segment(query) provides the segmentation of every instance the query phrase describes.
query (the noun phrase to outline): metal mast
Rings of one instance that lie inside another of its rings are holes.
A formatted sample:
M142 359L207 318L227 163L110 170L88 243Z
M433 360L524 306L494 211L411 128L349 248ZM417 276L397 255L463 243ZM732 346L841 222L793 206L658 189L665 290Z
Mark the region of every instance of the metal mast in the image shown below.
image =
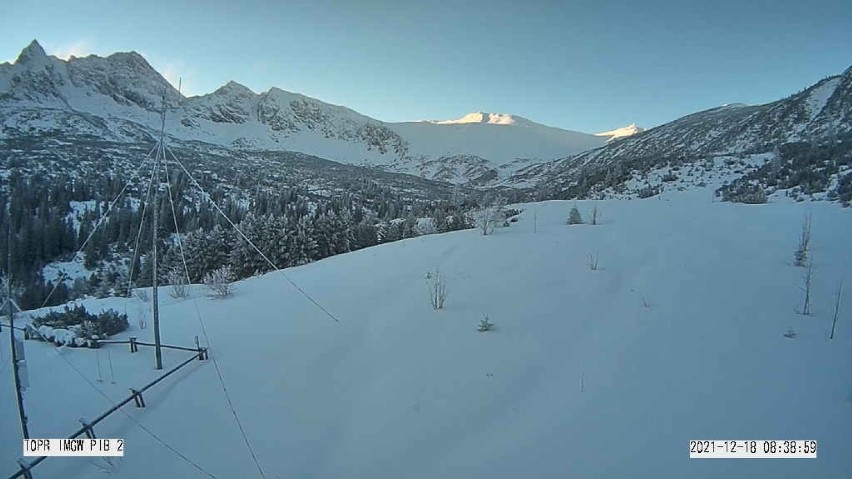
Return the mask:
M165 127L166 105L165 103L166 91L164 87L163 96L161 118L161 129L158 148L157 146L154 164L154 179L153 206L152 245L152 302L155 348L156 369L162 369L162 358L159 323L158 294L158 212L159 208L158 203L158 194L160 185L159 176L160 161L165 155L164 133Z
M12 244L11 198L12 189L10 183L7 198L7 257L6 266L7 296L6 303L8 307L10 329L11 360L13 367L13 373L20 421L23 439L29 439L29 433L27 424L28 420L24 408L21 382L19 369L18 348L18 343L15 336L14 315L12 293L11 264L12 254L11 250Z

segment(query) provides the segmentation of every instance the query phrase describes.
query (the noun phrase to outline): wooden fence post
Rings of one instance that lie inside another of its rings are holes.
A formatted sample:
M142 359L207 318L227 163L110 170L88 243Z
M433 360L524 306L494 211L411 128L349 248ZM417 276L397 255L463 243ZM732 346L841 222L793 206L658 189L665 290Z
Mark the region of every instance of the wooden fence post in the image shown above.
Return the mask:
M22 476L26 479L33 479L33 476L32 476L30 464L25 461L24 459L20 458L19 457L18 462L18 463L21 469Z
M137 338L135 337L131 337L129 338L130 344L130 353L134 353L138 351Z
M195 341L196 347L198 354L198 360L206 360L207 358L207 352L206 348L202 348L200 345L199 340L197 334L195 337Z
M84 431L86 435L89 439L96 439L96 437L93 429L91 425L81 418L79 421L83 426L84 427Z
M130 388L131 393L132 392L134 400L135 406L138 408L142 408L146 407L144 400L140 392L139 392L134 389Z

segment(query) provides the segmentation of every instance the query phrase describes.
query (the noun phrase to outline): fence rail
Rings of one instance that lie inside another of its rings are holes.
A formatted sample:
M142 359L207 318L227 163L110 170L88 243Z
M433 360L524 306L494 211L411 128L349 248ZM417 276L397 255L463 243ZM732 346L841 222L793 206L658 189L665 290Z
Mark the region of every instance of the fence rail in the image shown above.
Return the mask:
M139 341L134 337L132 337L127 340L99 340L95 343L98 345L107 344L129 344L131 348L131 352L136 352L139 350L136 346L140 346L156 347L157 344ZM160 347L165 349L169 349L193 352L198 352L200 347L196 346L195 348L161 344Z

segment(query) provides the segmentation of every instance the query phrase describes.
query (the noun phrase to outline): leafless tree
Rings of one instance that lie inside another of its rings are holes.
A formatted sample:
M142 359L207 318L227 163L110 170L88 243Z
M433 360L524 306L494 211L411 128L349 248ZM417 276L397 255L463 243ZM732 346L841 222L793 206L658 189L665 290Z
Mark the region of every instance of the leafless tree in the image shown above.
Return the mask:
M434 310L442 309L447 296L447 286L446 279L437 269L433 272L429 272L426 277L427 281L427 288L429 295L430 303Z
M234 276L230 266L226 265L208 273L204 276L203 283L210 289L212 297L221 298L228 298L232 293L232 283Z
M808 213L805 217L803 221L799 244L797 249L794 254L795 265L799 267L804 267L808 262L808 256L811 238L812 213Z
M167 276L168 281L170 285L170 296L176 299L186 298L188 293L188 287L185 276L182 269L177 268L170 271Z
M843 284L843 280L841 279L837 292L836 297L834 314L832 323L832 327L829 339L834 339L836 328L840 307L842 295Z
M803 277L803 288L804 294L803 305L801 311L801 315L810 315L811 299L811 292L813 273L813 259L807 263L807 268L804 276Z
M134 294L138 300L139 299L141 302L145 302L147 303L150 299L148 292L148 289L144 288L140 288L135 290Z
M503 210L504 202L502 198L498 197L491 201L487 202L485 206L473 212L472 215L476 225L479 228L483 235L487 235L493 231L494 227L500 223L503 219Z
M5 303L7 299L9 288L9 278L5 275L0 275L0 304ZM23 287L15 281L12 281L11 288L12 299L16 301L20 296L23 292Z

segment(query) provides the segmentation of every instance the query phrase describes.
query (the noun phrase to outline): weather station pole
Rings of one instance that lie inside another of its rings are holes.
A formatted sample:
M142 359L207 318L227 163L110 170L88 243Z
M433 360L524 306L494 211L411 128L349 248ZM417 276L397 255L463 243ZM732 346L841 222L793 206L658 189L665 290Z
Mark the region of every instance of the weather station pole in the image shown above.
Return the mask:
M7 258L6 267L7 297L6 302L8 309L10 328L11 359L13 367L13 373L19 413L22 435L23 439L30 439L23 400L22 387L19 368L18 350L19 346L15 336L14 317L12 290L11 268L12 252L11 253L12 239L11 202L11 186L10 184L7 201Z
M157 371L162 369L162 358L160 334L158 300L158 202L160 182L159 179L159 171L161 155L165 155L164 137L165 121L165 91L163 97L162 125L159 142L154 162L154 181L152 225L152 302L156 367Z

